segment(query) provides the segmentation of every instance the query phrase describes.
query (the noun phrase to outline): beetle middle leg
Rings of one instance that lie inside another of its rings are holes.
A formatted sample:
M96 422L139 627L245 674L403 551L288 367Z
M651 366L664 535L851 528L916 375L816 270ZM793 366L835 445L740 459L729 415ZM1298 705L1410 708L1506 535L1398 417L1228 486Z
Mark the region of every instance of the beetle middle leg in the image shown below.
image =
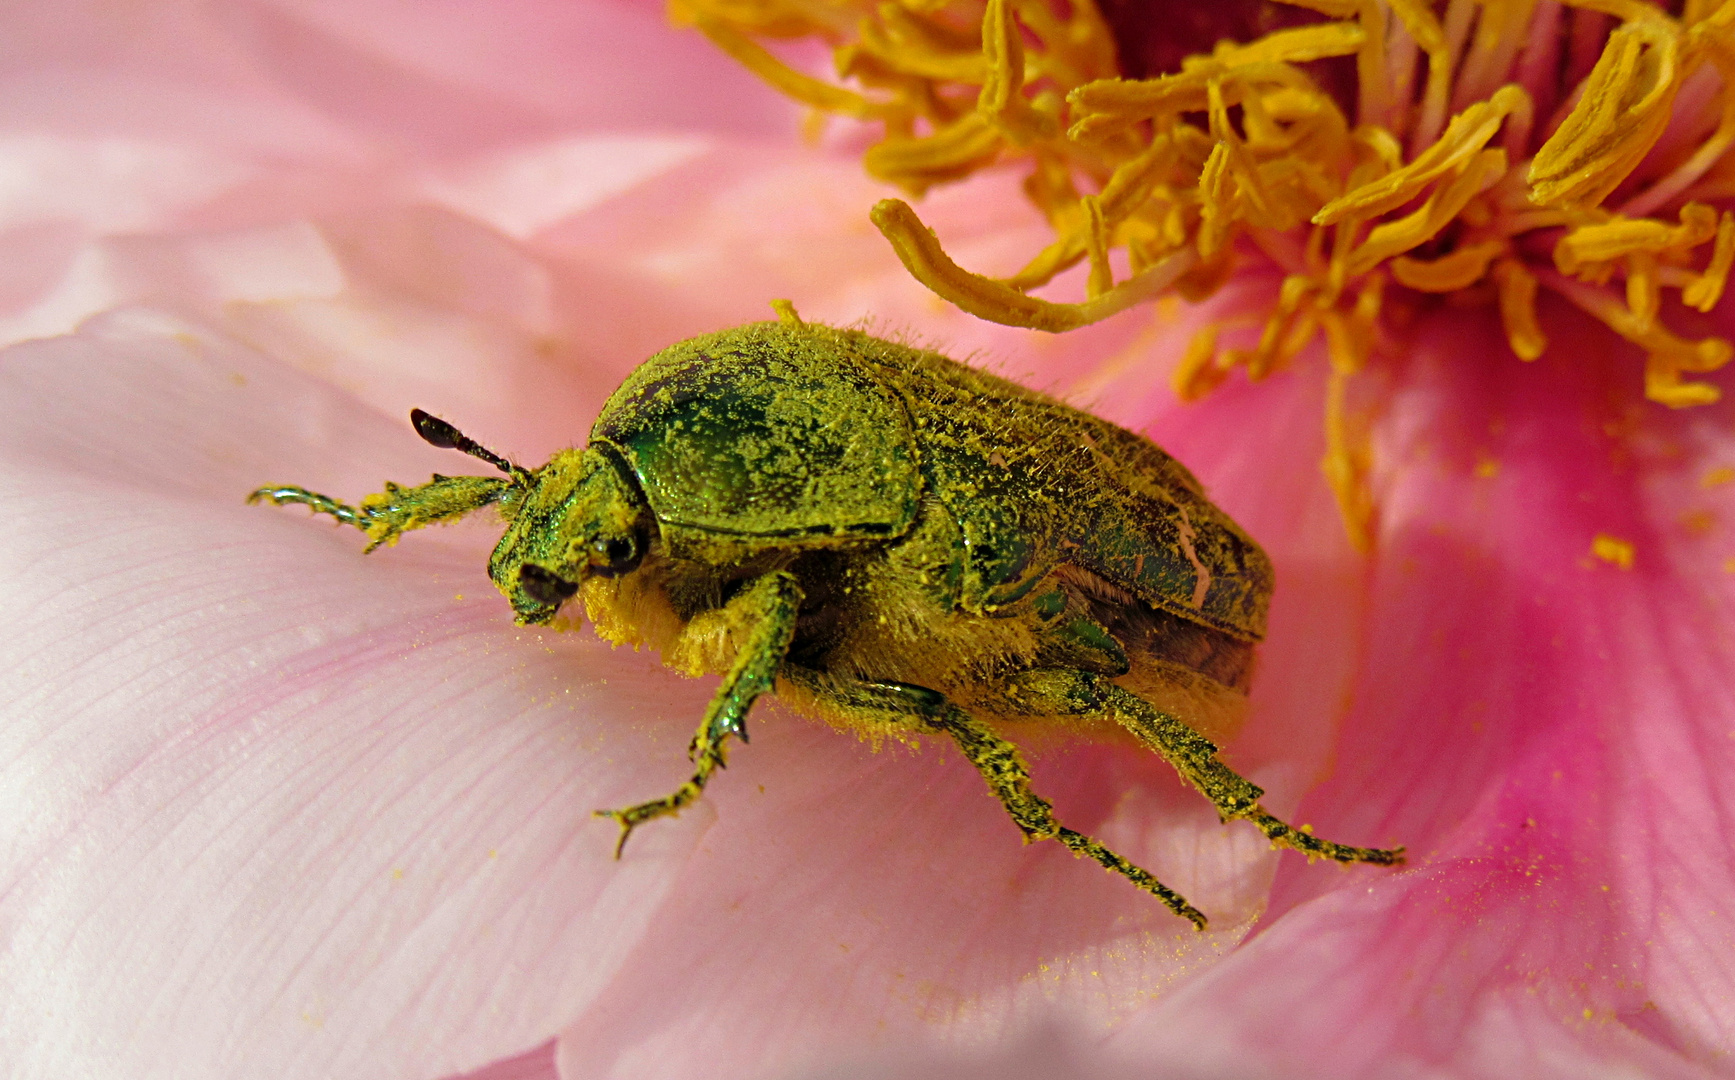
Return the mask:
M1029 771L1016 746L936 691L908 684L889 682L838 682L789 665L782 674L841 711L878 719L883 718L949 736L975 767L1029 842L1053 838L1077 855L1088 857L1158 898L1175 913L1204 930L1207 917L1153 875L1088 836L1061 825L1054 817L1051 804L1031 790Z
M597 810L595 815L612 818L622 826L615 853L617 859L635 827L656 817L675 814L699 797L713 772L726 766L725 741L731 734L745 738L745 719L756 697L773 689L776 675L794 635L802 592L793 574L777 570L755 579L728 602L728 613L749 627L732 665L712 699L688 751L696 769L690 780L666 797L618 810Z
M1293 848L1312 858L1327 858L1343 863L1360 862L1389 865L1403 863L1403 848L1389 849L1360 848L1326 841L1282 821L1259 805L1263 790L1227 767L1217 757L1217 746L1189 726L1100 675L1075 670L1039 669L1020 673L1007 680L1002 689L1006 702L1020 711L1035 714L1095 716L1116 721L1163 758L1215 805L1224 821L1241 818L1254 823L1275 845Z

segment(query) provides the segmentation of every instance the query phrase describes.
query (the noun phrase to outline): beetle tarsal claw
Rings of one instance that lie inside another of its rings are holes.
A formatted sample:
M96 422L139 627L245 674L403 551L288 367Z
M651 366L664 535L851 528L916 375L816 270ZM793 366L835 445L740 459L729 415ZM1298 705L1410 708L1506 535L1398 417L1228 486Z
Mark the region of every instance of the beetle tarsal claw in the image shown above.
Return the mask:
M630 836L636 823L628 820L626 812L603 809L595 811L594 816L611 818L620 825L620 830L612 857L617 861L621 859L625 844Z
M669 800L658 800L657 802L644 804L623 810L610 810L604 809L595 811L593 816L610 818L620 824L620 831L613 853L614 860L621 859L625 844L636 827L643 822L666 813L674 813L678 811L665 809L661 805Z
M637 826L658 817L676 815L684 807L699 797L703 789L703 781L700 776L696 777L666 797L619 810L601 809L594 812L594 816L610 818L621 826L621 831L614 850L614 857L618 860L630 835ZM702 775L708 777L710 771L702 768Z

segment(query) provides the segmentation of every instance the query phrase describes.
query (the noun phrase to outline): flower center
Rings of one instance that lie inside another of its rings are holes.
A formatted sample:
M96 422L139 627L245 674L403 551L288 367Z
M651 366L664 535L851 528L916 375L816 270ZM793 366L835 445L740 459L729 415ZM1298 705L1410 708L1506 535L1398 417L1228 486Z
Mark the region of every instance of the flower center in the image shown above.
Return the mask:
M884 137L865 153L867 171L914 194L1010 158L1031 163L1024 191L1049 219L1056 238L1010 278L989 278L956 265L906 202L885 199L872 216L914 277L960 308L994 322L1053 331L1077 328L1168 291L1196 301L1216 291L1237 258L1262 255L1285 275L1258 338L1233 346L1219 342L1223 327L1207 326L1193 341L1175 375L1182 397L1202 396L1238 367L1258 380L1322 336L1332 369L1325 468L1354 537L1367 539L1366 457L1345 431L1345 383L1368 362L1391 309L1445 293L1497 307L1512 352L1531 361L1548 347L1534 310L1539 287L1558 294L1644 350L1646 395L1673 408L1715 402L1716 387L1687 377L1723 366L1735 351L1724 338L1684 339L1662 321L1665 296L1704 313L1719 301L1735 254L1735 217L1708 204L1735 193L1735 91L1735 0L1687 0L1677 15L1642 0L1287 0L1289 5L1223 0L1208 5L1069 0L671 0L672 11L785 93L814 107L884 124ZM776 58L760 40L806 36L830 44L843 85L806 75ZM1028 294L1079 262L1089 263L1083 300L1064 304Z

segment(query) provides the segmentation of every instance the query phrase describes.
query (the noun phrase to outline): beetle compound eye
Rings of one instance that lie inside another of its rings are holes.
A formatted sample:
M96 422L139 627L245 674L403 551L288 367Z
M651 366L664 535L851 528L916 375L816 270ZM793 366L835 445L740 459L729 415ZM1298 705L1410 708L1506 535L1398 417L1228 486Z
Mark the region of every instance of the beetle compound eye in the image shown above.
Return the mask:
M642 558L643 546L635 535L596 541L592 549L600 561L592 567L592 572L604 577L616 577L636 569Z
M539 604L557 605L574 596L578 590L578 584L564 579L543 567L533 564L524 564L519 570L519 583L526 595Z

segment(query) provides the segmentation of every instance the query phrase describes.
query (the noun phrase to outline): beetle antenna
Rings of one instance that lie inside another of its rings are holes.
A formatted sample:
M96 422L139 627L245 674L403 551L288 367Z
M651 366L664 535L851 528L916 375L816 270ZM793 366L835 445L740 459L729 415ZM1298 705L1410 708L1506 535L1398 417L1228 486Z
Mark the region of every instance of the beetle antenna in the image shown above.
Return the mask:
M512 477L518 483L528 478L528 472L466 436L448 422L418 408L412 408L410 415L411 422L419 436L434 447L455 449L485 461Z

